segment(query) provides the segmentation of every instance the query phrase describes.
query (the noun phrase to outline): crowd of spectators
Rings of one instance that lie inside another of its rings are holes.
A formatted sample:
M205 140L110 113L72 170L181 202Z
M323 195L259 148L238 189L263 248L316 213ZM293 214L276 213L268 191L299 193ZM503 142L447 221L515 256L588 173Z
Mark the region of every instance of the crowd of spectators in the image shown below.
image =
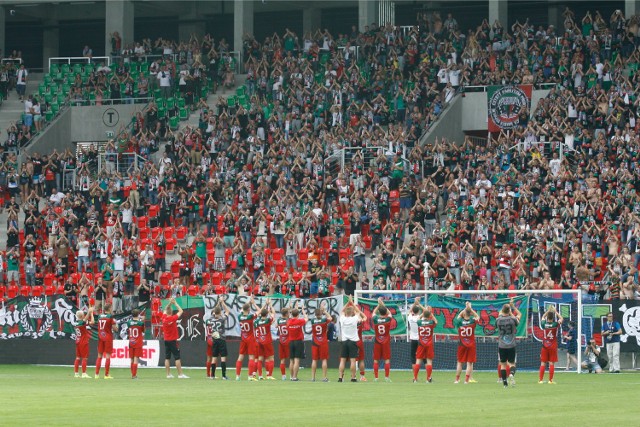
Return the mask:
M86 167L65 155L35 156L25 163L25 185L7 205L9 238L6 255L10 282L26 258L39 267L29 280L59 281L69 295L100 299L134 291L144 303L152 296L228 292L314 296L364 289L582 289L585 297L636 298L640 254L638 217L640 213L637 122L637 19L616 13L606 23L597 12L578 21L567 8L564 31L517 22L509 29L483 21L476 31L460 32L453 17L418 16L418 26L404 32L386 25L335 37L323 30L300 39L290 30L259 42L246 35L244 53L247 82L234 103L222 98L212 105L199 101L200 126L172 131L153 106L136 118L134 130L109 146L112 153L125 141L133 152L166 141L161 159L124 174L107 167L94 178ZM495 135L486 142L437 140L434 145L418 145L419 136L435 121L459 86L492 83L556 84L531 115L523 109L519 128ZM55 190L59 172L70 164L78 168L78 188L64 195ZM325 160L343 148L358 149L339 170L325 168ZM179 254L179 260L166 265L167 251ZM16 218L20 208L26 213L22 225ZM36 204L42 196L46 202L44 210Z

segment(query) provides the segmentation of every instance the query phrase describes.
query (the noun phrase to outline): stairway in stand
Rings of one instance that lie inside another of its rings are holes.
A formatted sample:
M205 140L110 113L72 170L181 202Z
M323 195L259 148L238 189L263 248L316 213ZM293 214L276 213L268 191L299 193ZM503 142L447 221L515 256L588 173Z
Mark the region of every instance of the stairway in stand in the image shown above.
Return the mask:
M21 120L21 116L24 111L24 103L20 100L14 88L8 95L8 99L5 99L0 106L0 140L4 141L7 137L7 129L11 124ZM25 96L32 94L37 94L38 90L38 86L43 80L43 73L30 73L27 82L27 86Z

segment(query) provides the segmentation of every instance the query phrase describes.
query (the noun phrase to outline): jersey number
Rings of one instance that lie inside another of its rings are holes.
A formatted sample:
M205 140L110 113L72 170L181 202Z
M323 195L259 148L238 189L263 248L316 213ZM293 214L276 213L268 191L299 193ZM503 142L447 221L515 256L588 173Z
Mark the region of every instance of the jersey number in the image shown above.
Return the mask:
M473 328L471 327L462 327L461 329L460 327L460 332L459 332L461 337L469 337L473 336Z
M377 327L379 336L380 335L385 335L387 330L387 329L385 325L378 325Z
M99 326L100 330L104 330L106 327L107 321L105 320L99 320Z
M257 328L258 335L262 336L266 336L267 335L267 331L266 327L262 326L258 327L260 328Z
M419 327L419 335L423 337L427 337L431 336L432 330L430 327Z
M549 340L554 340L555 338L554 330L544 330L544 339Z
M513 325L499 325L499 330L502 336L503 335L513 335L514 333L513 329Z
M139 334L139 330L134 328L130 328L130 337L133 338L138 338Z
M315 334L317 335L321 335L323 333L323 329L322 325L316 325L314 326Z
M241 331L245 332L249 332L250 330L250 326L249 324L245 322L242 322L240 323Z

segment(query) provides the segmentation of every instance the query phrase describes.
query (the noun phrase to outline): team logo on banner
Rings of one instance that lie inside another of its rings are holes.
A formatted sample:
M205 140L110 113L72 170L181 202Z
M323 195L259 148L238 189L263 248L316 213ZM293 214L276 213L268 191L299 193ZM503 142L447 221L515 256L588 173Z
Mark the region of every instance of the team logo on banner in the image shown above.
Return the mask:
M20 323L26 337L39 338L45 334L53 324L53 316L48 306L44 304L43 299L35 297L29 300L29 304L20 311Z
M531 85L522 85L518 86L490 86L488 89L488 130L491 132L498 132L502 129L510 129L514 128L518 125L520 111L524 108L528 109L530 105L532 89Z

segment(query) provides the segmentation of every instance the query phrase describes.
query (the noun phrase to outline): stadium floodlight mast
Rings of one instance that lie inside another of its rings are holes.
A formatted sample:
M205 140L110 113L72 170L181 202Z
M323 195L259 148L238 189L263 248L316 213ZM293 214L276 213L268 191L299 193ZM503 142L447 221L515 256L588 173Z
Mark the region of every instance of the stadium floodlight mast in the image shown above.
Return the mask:
M468 295L479 296L497 294L513 296L526 295L533 296L537 295L546 296L550 299L555 299L553 295L574 295L571 302L575 302L577 307L576 318L576 329L578 334L576 355L577 361L577 373L581 373L582 367L582 317L583 311L582 292L580 289L536 290L510 290L506 289L498 290L401 290L368 290L356 289L354 292L354 303L358 305L358 299L363 298L362 295L405 295L405 299L408 309L408 297L427 297L427 303L429 295L443 295L456 297Z

